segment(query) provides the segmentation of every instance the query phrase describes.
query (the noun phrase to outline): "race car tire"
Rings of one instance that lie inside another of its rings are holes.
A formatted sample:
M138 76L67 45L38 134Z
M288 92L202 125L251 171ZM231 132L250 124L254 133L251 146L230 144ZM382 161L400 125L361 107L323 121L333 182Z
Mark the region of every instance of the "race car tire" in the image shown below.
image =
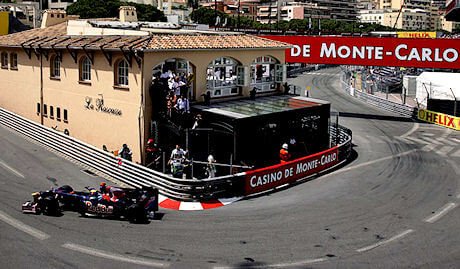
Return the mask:
M44 207L43 212L45 215L53 216L57 216L59 212L59 205L57 201L55 200L48 200L48 201L44 203Z
M126 218L127 218L129 222L134 223L144 223L148 221L147 215L143 207L142 207L138 205L132 205L127 208Z

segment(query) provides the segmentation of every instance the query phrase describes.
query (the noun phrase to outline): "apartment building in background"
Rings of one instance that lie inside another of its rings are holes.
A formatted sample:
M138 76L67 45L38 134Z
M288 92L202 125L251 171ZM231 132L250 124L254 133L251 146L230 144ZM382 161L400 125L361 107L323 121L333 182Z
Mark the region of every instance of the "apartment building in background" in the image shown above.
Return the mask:
M428 30L430 25L429 21L430 13L421 9L403 9L400 14L399 10L364 10L360 11L358 18L359 21L365 23L372 23L379 24L397 29L406 30L417 31L421 31Z

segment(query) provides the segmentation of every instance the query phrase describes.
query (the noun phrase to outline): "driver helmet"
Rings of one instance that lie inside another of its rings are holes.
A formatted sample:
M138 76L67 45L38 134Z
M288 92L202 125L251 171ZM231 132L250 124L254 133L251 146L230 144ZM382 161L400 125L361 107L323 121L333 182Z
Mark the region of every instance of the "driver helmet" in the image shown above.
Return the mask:
M147 144L154 144L154 140L155 139L152 138L148 139Z
M38 192L33 192L32 195L33 198L39 197L40 195L40 193Z
M288 144L286 143L285 142L282 146L282 148L287 150L288 148Z
M91 191L90 189L90 195L96 195L97 194L97 190L92 189Z

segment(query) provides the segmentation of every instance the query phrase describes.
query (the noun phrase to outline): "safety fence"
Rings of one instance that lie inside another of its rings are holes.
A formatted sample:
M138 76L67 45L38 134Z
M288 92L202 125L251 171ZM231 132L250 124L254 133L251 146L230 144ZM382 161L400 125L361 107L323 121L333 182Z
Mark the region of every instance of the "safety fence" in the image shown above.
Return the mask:
M246 172L225 176L200 180L175 178L129 161L123 160L107 152L62 133L29 120L8 111L0 107L0 124L13 130L30 140L82 166L87 167L100 176L108 177L124 183L133 187L152 186L158 189L161 194L171 198L183 201L200 201L220 198L240 196L245 195ZM331 127L331 133L335 134L339 142L336 146L339 158L337 165L343 162L350 156L351 148L351 131L341 126Z
M351 95L371 105L373 105L386 110L400 115L405 117L412 118L417 118L417 111L418 111L417 107L414 107L407 105L390 101L390 100L385 99L372 94L369 94L363 91L358 90L354 88L350 85L350 80L351 74L345 71L341 81L342 85L342 89Z

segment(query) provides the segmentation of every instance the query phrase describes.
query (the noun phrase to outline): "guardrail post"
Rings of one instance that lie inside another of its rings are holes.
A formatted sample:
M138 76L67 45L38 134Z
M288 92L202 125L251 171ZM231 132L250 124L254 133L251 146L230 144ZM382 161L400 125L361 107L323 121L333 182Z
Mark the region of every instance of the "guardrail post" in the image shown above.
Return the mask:
M233 158L233 154L230 154L230 172L229 170L230 173L228 174L232 175L233 173L233 160L232 162Z
M163 159L162 164L162 172L165 173L166 171L166 160L165 156L166 156L165 152L162 152L162 161Z

